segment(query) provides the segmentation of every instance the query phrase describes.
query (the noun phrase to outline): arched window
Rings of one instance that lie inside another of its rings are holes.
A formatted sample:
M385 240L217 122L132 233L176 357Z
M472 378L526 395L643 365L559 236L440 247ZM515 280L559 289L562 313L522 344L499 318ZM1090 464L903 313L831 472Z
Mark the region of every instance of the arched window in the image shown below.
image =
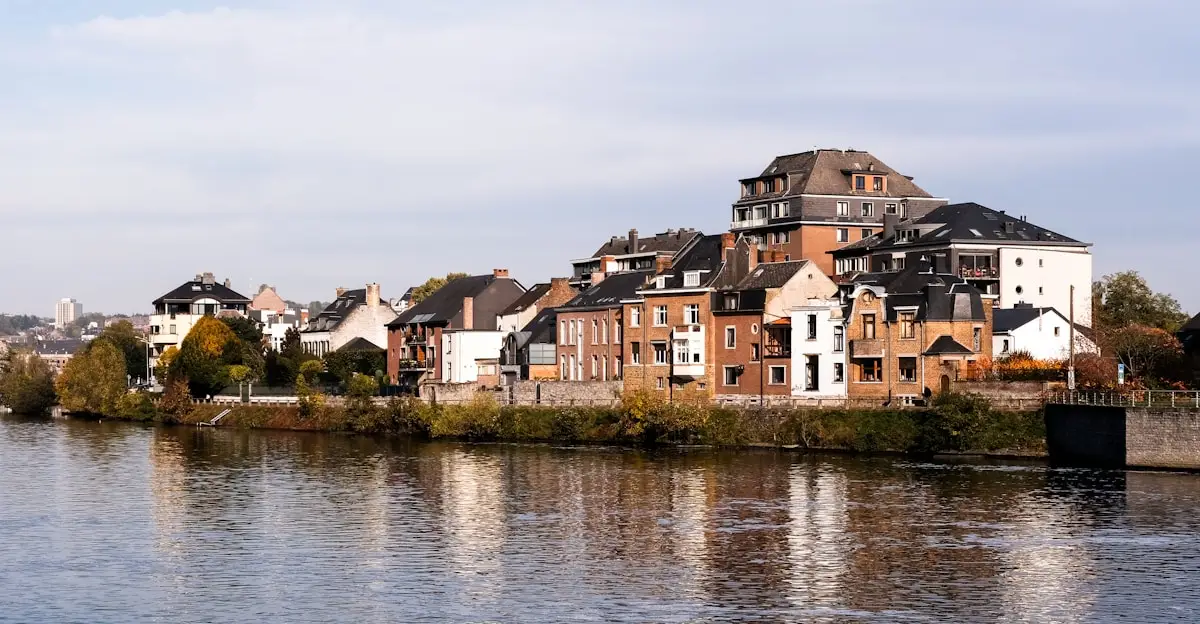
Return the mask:
M603 319L601 323L602 323L601 332L601 344L608 344L608 324L607 319Z

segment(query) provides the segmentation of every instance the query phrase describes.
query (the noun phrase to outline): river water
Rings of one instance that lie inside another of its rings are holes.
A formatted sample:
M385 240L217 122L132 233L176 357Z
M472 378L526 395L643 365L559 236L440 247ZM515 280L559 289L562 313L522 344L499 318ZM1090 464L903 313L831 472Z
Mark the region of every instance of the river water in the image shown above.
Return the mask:
M967 622L1200 621L1200 475L1049 469L1039 464L926 463L898 458L693 450L647 453L611 448L426 443L353 436L7 418L0 420L0 622L828 622L963 621Z

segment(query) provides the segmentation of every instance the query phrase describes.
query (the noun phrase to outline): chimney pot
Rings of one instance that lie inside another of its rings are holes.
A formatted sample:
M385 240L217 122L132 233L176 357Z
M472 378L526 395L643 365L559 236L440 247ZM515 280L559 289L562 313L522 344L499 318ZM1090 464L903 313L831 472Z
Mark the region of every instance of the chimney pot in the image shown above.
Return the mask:
M507 269L498 268L493 270L493 274L495 278L509 278L509 270Z
M227 278L226 278L223 283L224 287L229 288L231 288L231 280Z
M736 238L732 232L725 232L721 236L722 249L729 249L734 247Z
M380 287L378 283L368 283L366 286L366 302L368 306L373 308L380 306L381 300Z

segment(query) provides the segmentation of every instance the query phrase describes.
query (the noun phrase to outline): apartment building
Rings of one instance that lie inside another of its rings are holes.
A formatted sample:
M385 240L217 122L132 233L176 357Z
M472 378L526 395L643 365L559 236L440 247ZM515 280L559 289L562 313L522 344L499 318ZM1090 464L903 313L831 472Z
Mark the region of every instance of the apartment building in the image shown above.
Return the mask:
M519 331L506 333L500 357L501 382L508 386L519 380L553 380L560 379L559 369L557 365L556 332L556 320L557 314L555 308L547 308L542 310L527 324Z
M668 229L650 237L640 237L637 229L631 229L626 237L615 236L599 247L591 257L572 260L572 272L571 285L583 291L593 283L593 276L627 272L641 272L658 273L670 264L668 260L702 234L692 228Z
M186 282L152 302L156 312L150 317L151 364L156 365L158 359L167 348L177 347L199 319L205 316L245 316L251 300L231 288L229 279L219 284L211 272L205 272Z
M965 280L984 294L994 295L998 306L1007 309L1026 304L1035 307L1050 307L1068 315L1072 304L1071 291L1074 286L1074 308L1076 324L1091 326L1092 257L1089 251L1090 244L1076 240L1031 223L1025 219L973 203L959 203L939 207L922 216L902 221L898 216L889 217L880 233L830 252L837 274L851 276L859 272L895 272L923 259L929 261L938 272L955 275Z
M638 290L646 286L652 275L646 272L628 272L609 275L596 274L590 287L557 309L558 337L557 353L559 368L559 379L572 381L621 379L624 360L622 325L624 321L624 301L636 296Z
M387 332L386 325L397 317L397 313L381 297L379 283L369 283L362 289L336 288L334 301L309 321L306 327L300 331L302 347L305 352L321 357L339 349L357 338L363 338L382 350L387 344Z
M65 328L83 315L83 308L82 304L72 298L64 298L56 303L55 312L55 319L54 326L60 330Z
M764 249L781 251L785 260L811 259L825 274L833 275L834 267L829 251L874 235L882 229L884 215L892 215L902 218L918 218L948 201L933 197L914 183L912 179L896 171L867 151L821 149L774 158L760 174L739 181L739 197L731 207L731 231L744 235Z
M918 262L899 272L865 274L843 287L846 299L845 338L848 342L848 397L853 398L870 398L893 404L911 404L930 394L947 390L960 375L992 356L992 303L964 279L956 275L934 272L929 262Z

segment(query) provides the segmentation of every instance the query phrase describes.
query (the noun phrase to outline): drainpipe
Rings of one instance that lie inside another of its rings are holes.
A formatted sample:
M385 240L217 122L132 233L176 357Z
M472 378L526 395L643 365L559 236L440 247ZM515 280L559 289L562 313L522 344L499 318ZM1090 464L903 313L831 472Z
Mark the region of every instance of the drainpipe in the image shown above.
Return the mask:
M760 382L759 393L759 405L761 410L763 404L765 389L765 380L764 376L765 372L766 331L765 322L765 309L760 315L760 334L760 353L759 364L760 368L759 375Z

